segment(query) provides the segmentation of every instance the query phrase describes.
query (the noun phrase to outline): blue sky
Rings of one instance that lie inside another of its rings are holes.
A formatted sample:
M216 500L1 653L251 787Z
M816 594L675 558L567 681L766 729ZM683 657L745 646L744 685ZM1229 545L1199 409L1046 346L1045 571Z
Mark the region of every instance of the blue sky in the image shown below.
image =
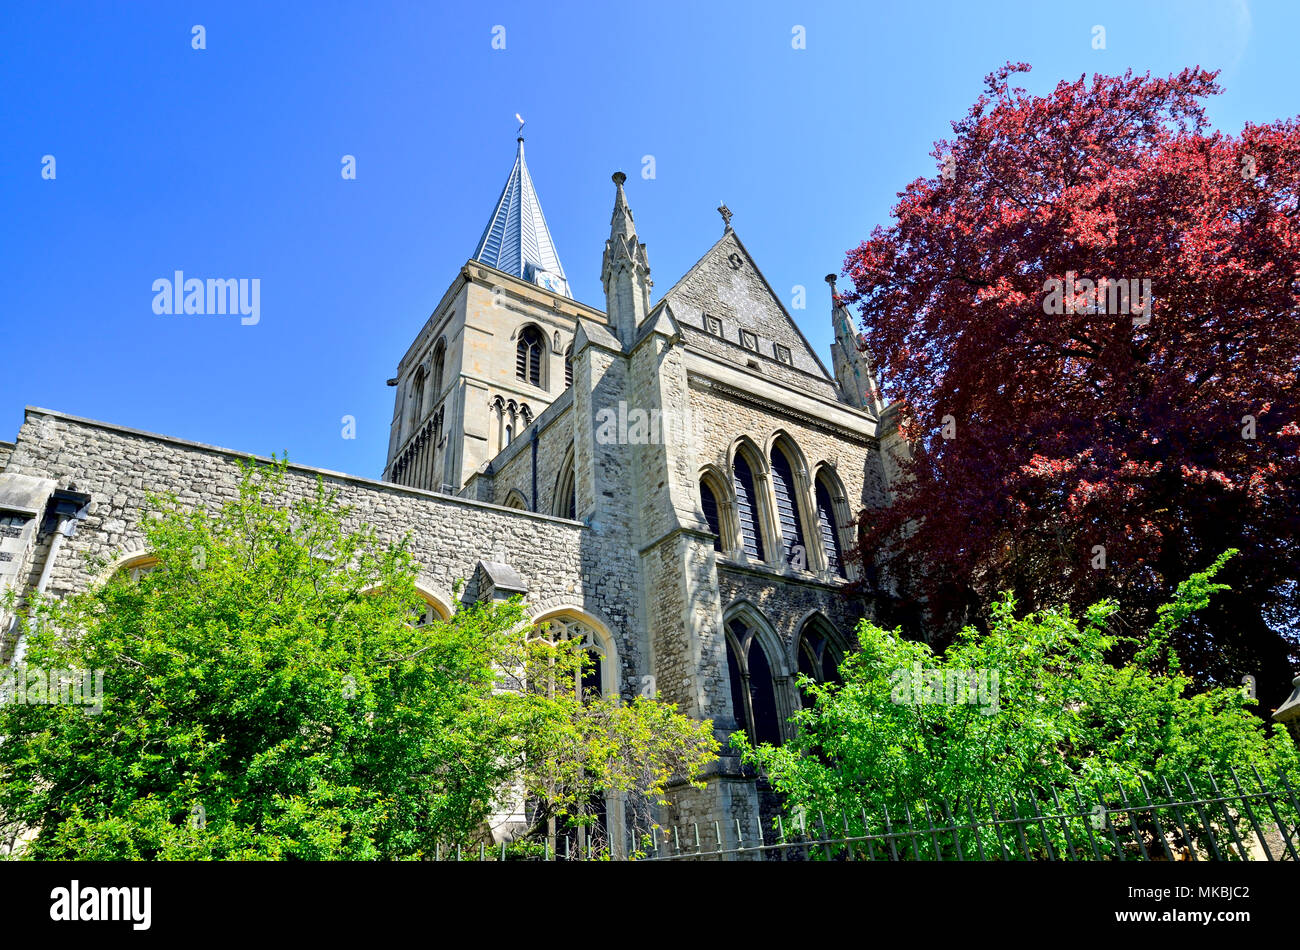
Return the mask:
M1220 129L1297 115L1299 4L1252 2L800 3L234 3L7 4L0 14L0 267L5 295L0 317L0 439L13 439L29 404L261 454L287 451L293 461L375 477L382 470L395 392L384 382L476 243L513 160L516 111L527 119L527 159L575 298L604 309L598 270L613 199L612 171L628 172L628 195L659 292L667 290L721 233L720 200L735 212L734 227L788 307L793 285L807 287L807 309L793 313L825 362L831 337L825 274L840 270L846 252L888 219L897 192L916 176L934 174L933 146L979 95L983 77L1009 59L1034 65L1024 84L1039 93L1084 73L1219 68L1225 92L1208 106ZM152 282L179 269L188 276L260 278L261 322L247 327L237 317L154 315ZM339 175L344 154L356 155L357 180ZM206 50L190 48L195 23L206 29ZM1093 25L1106 27L1106 50L1092 49ZM343 415L356 417L356 439L342 439ZM40 176L46 154L55 156L56 179ZM805 28L806 49L792 49L793 27ZM641 177L645 155L655 156L655 179ZM505 26L505 50L491 47L497 25Z

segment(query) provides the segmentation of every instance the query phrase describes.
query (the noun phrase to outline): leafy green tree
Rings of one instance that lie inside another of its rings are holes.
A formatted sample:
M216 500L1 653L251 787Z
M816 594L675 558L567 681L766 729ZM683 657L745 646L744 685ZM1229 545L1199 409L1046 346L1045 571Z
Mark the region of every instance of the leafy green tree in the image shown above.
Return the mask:
M418 569L404 544L384 545L369 528L349 529L349 512L319 480L313 493L293 495L282 463L245 467L237 497L216 511L186 510L173 499L159 499L144 528L157 567L135 580L119 576L92 590L60 599L35 597L21 608L28 670L103 671L102 710L65 703L0 703L0 839L21 833L19 853L30 858L138 859L420 859L442 846L481 841L489 816L510 811L521 790L540 791L548 814L566 814L582 796L606 791L661 798L670 772L690 778L717 750L707 723L693 723L658 702L585 704L572 694L509 687L538 681L537 664L560 670L582 661L571 649L532 640L520 602L466 606L447 621L413 624L427 606L413 584ZM560 777L548 783L535 776L548 771Z
M841 664L842 684L799 681L810 701L795 716L797 737L783 746L751 746L740 732L731 738L748 764L759 767L784 796L790 815L847 815L857 833L867 823L878 832L887 813L895 823L909 814L924 824L927 804L940 819L945 805L962 823L972 816L987 822L994 808L1005 811L1014 801L1091 807L1103 799L1113 802L1121 788L1128 796L1165 795L1165 784L1187 796L1186 772L1204 781L1212 775L1232 789L1231 769L1253 785L1256 768L1265 782L1279 784L1279 774L1300 764L1294 743L1279 725L1269 732L1249 708L1256 702L1245 689L1215 688L1195 693L1169 644L1180 625L1225 585L1211 583L1231 552L1182 583L1129 665L1114 666L1106 658L1125 640L1107 629L1118 607L1111 601L1092 606L1081 621L1063 607L1018 617L1010 594L993 605L987 636L967 628L942 657L928 647L864 621L857 631L861 646ZM1074 827L1078 841L1087 841L1085 829Z

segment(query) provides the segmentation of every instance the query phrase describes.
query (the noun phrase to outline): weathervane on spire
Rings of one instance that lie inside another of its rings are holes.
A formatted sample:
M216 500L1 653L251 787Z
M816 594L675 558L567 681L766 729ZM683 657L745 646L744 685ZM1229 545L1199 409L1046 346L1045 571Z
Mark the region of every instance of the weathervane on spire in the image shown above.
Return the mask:
M730 232L731 228L730 221L733 215L730 209L722 202L719 207L716 209L721 215L724 221L724 229Z
M518 112L516 114L516 118L520 124L517 133L517 140L522 140L523 138L522 132L525 124L525 121Z

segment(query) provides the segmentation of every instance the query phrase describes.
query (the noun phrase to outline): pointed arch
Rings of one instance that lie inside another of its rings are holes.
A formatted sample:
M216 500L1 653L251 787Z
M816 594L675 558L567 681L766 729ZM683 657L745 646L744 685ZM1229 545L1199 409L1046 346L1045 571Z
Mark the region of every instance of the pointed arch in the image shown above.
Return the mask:
M826 570L840 577L848 578L848 566L845 552L852 550L851 533L854 520L843 485L834 466L826 462L821 462L815 467L813 482L818 527Z
M597 677L590 672L583 678L582 687L597 686L601 696L611 697L620 695L619 673L621 669L617 643L608 625L588 611L576 606L562 606L546 610L530 620L531 627L553 642L560 638L581 637L583 648L591 652L596 660Z
M143 549L137 549L120 556L108 564L98 576L95 585L101 585L116 576L121 576L133 582L137 581L146 574L158 568L161 562L153 553Z
M767 453L771 466L775 523L780 532L780 562L785 566L800 570L816 571L822 567L817 550L811 550L807 542L807 526L813 523L807 464L803 454L795 440L783 430L777 430L769 440Z
M425 395L426 372L424 367L420 366L416 370L411 382L408 395L407 416L407 434L413 433L421 420Z
M511 489L507 495L503 505L509 508L521 510L528 510L528 506L525 498L517 489Z
M564 381L565 389L572 388L573 366L573 346L571 342L570 344L564 351Z
M434 349L431 361L431 376L432 382L431 397L434 404L438 402L442 394L444 386L444 376L446 357L446 340L444 338L439 340Z
M819 611L813 611L800 626L796 646L796 661L798 671L810 677L818 683L843 683L839 668L850 648L827 617Z
M739 548L739 531L736 519L735 497L731 485L731 481L721 469L714 465L709 465L700 470L699 476L700 502L705 522L715 536L715 551L732 556Z
M425 603L425 607L420 611L412 616L410 623L416 627L422 627L434 622L449 620L454 612L449 599L436 592L428 585L418 580L414 584L415 591ZM362 595L376 593L383 589L382 586L374 586L362 591Z
M608 625L588 611L576 606L560 606L540 613L530 621L536 634L556 643L561 638L577 638L593 662L590 668L575 676L573 687L580 697L592 696L615 697L620 696L620 676L621 666L617 643ZM622 834L612 830L625 828L625 804L622 796L614 791L596 795L589 805L595 820L593 824L574 828L555 820L548 822L548 838L574 835L580 854L589 835L597 841L605 840L613 857L621 857L626 849Z
M517 335L516 356L516 377L520 380L543 389L547 388L545 377L545 367L547 352L547 336L537 325L529 323L521 327Z
M787 736L787 720L794 710L789 694L790 672L780 638L762 613L748 601L736 601L724 612L724 627L728 651L728 669L736 728L744 730L752 742L780 745Z
M576 503L576 487L574 455L574 447L572 443L568 448L558 474L552 501L552 513L557 516L573 520L577 520Z
M772 550L770 525L770 506L767 498L768 490L767 464L763 455L750 438L742 437L732 445L729 464L732 487L734 493L740 546L739 553L758 561L768 561Z

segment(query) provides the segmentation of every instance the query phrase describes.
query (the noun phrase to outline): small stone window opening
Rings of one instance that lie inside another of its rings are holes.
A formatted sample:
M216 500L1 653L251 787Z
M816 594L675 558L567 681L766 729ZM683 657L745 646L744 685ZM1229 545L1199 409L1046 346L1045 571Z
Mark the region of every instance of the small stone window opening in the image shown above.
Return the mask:
M545 349L545 341L541 333L535 326L530 325L523 328L519 335L516 354L516 378L542 388L542 359Z

